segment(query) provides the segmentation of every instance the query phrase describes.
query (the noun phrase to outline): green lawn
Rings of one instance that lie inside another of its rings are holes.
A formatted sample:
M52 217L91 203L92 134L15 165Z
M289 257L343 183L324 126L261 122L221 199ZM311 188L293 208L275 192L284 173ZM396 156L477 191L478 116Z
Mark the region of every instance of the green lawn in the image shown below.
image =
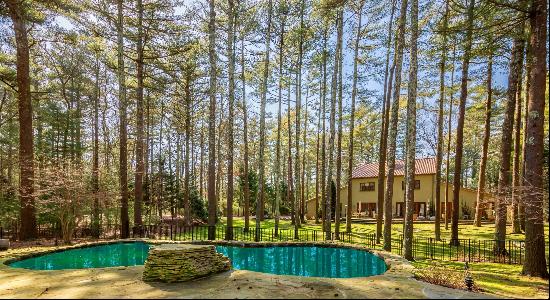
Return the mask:
M466 224L459 224L459 238L477 240L489 239L494 239L494 228L493 224L485 224L478 228L472 225ZM414 224L414 237L425 238L434 237L434 224L429 224L423 223L421 224ZM360 224L352 223L352 232L361 233L367 233L374 234L376 231L376 224ZM304 229L321 231L321 224L316 224L311 219L306 224L302 224L301 228ZM392 224L392 237L397 238L403 233L403 224ZM286 230L295 228L289 220L281 220L279 225L280 229ZM450 239L451 232L450 227L446 231L444 224L441 224L441 239ZM274 228L274 219L269 219L261 222L261 228L270 229ZM506 239L517 240L524 240L524 234L509 234ZM234 218L233 226L238 227L244 227L244 218ZM548 235L549 227L547 223L545 226L546 241L548 242ZM253 229L255 225L255 220L251 218L250 225ZM340 227L340 232L345 232L345 222ZM225 218L222 218L220 224L225 224ZM507 228L507 232L511 232L511 224ZM332 224L332 231L334 231L334 224Z

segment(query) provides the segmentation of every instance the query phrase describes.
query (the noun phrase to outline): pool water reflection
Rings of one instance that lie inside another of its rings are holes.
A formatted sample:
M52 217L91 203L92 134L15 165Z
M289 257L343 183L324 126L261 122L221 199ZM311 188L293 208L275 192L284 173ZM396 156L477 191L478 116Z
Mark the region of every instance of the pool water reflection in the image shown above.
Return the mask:
M373 254L366 251L344 248L328 248L312 246L301 246L261 247L247 248L231 246L216 246L216 251L227 256L231 259L233 268L239 270L245 270L282 275L292 275L312 277L346 278L357 277L364 277L382 274L386 271L386 265L382 259Z

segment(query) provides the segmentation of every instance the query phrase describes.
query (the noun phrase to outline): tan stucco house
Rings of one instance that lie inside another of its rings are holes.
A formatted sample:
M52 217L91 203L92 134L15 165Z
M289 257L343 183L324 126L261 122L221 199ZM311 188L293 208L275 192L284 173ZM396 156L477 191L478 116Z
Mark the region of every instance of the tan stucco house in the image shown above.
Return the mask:
M378 182L378 163L364 163L355 168L352 173L352 211L354 217L361 217L372 218L376 216L377 208ZM429 217L430 213L435 211L435 188L436 158L430 157L415 160L415 179L414 212L415 218L422 219ZM393 216L397 218L403 217L405 210L404 200L405 196L404 185L404 161L396 161L392 204ZM461 188L459 195L459 215L461 219L467 218L472 219L475 209L477 191L469 188ZM346 208L348 200L346 186L340 190L342 216L346 216ZM487 218L492 218L492 209L493 195L485 193L486 209L485 213ZM311 219L315 217L315 198L307 200L307 207L306 216ZM445 200L445 182L441 182L441 204L442 216L444 216ZM449 182L448 212L452 211L453 185Z

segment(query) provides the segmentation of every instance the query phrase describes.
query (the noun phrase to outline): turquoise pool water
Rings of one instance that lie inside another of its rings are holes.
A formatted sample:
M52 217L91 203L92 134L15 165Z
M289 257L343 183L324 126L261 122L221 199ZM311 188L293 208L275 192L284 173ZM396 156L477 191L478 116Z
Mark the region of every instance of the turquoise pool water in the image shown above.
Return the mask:
M340 248L327 248L311 246L286 247L268 247L248 248L229 246L216 246L216 251L227 256L231 259L233 268L240 270L247 270L274 274L313 277L347 278L356 277L366 277L381 274L386 271L386 266L383 260L371 253L354 249Z
M38 270L51 270L92 268L143 265L148 255L149 249L149 245L141 242L133 242L131 243L118 243L74 249L43 255L14 262L10 264L11 267Z
M371 276L381 274L386 271L386 266L383 260L369 252L344 248L328 248L312 246L293 246L245 248L234 246L216 246L216 251L225 255L231 259L233 268L239 270L247 270L272 274L314 277L346 278ZM148 256L149 245L142 242L133 242L131 243L118 243L73 249L43 255L14 262L10 264L11 267L37 270L58 270L143 265Z

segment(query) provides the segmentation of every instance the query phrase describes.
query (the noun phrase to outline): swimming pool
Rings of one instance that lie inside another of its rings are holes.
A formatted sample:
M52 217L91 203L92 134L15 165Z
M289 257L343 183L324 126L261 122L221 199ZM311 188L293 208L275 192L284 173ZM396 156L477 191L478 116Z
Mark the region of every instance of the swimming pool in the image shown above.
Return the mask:
M216 251L230 258L233 268L239 270L245 270L282 275L290 275L312 277L347 278L372 276L384 273L387 269L383 259L367 251L349 248L338 248L315 246L307 246L271 245L259 247L242 247L230 245L216 245ZM148 256L149 244L142 242L129 242L127 243L116 243L71 249L24 259L9 263L10 267L37 270L53 270L94 268L143 265Z
M11 267L38 270L49 270L78 269L127 266L143 265L148 255L149 249L149 245L143 242L132 242L128 243L116 243L65 250L25 259L13 262L9 264Z
M233 268L239 270L247 270L265 273L284 275L291 275L311 277L347 278L358 277L364 277L382 274L386 271L386 264L382 259L371 253L366 251L348 248L338 248L311 246L290 246L256 247L216 246L216 251L223 254L231 259Z

